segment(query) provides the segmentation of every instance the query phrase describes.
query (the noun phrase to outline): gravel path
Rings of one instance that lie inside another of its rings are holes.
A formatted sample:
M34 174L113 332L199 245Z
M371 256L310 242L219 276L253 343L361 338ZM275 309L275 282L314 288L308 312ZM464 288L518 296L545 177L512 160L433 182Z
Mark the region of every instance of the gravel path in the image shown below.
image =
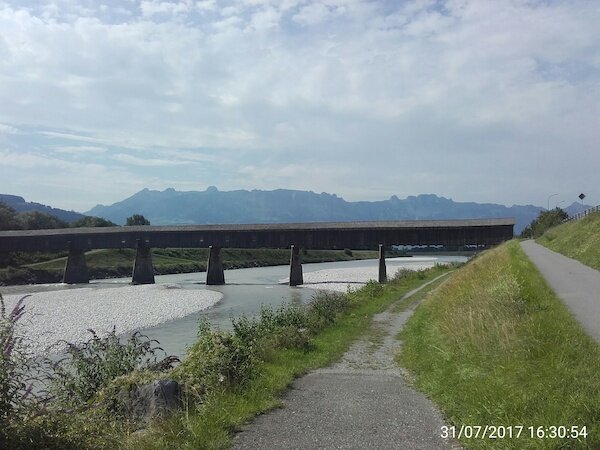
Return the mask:
M31 351L36 355L59 351L60 347L47 348L61 340L74 343L80 343L90 338L89 329L93 329L101 336L105 335L115 327L118 334L153 326L170 320L177 319L212 306L221 299L222 293L206 290L186 290L175 284L156 284L151 285L127 286L105 289L91 287L86 288L41 292L35 293L25 300L27 313L22 320L23 330L26 342L31 346ZM4 299L8 312L23 295L6 295Z
M292 388L283 399L284 407L259 416L234 437L233 449L355 449L449 449L457 446L440 437L440 430L444 423L440 414L432 402L411 387L394 359L401 343L395 337L414 310L414 305L402 313L393 313L391 309L375 316L372 331L352 346L339 362L329 367L317 370L295 381ZM407 294L404 299L416 292L422 287Z
M537 267L550 286L569 308L588 334L592 336L596 341L600 343L600 272L573 259L564 256L536 243L531 240L521 242L521 246L527 255Z

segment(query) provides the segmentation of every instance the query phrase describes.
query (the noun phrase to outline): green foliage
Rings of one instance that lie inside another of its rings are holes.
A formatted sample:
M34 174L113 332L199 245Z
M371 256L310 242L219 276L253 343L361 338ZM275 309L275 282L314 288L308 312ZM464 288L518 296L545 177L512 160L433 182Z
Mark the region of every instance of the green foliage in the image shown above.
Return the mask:
M242 339L240 334L211 330L210 324L205 320L201 320L199 325L198 340L189 350L186 358L174 374L183 381L189 391L201 395L212 389L238 389L246 385L253 373L255 362L254 339Z
M162 349L157 346L158 342L150 339L136 331L124 344L119 338L114 329L105 337L101 338L93 330L89 330L92 336L88 341L80 345L67 343L67 352L69 357L55 364L54 369L55 373L52 382L52 389L55 394L62 404L75 406L87 403L95 396L97 392L117 377L130 373L137 369L144 370L168 370L178 359L173 357L165 357L159 361L158 354Z
M343 294L324 291L315 296L309 305L307 312L307 325L312 334L316 334L334 323L341 313L347 310L350 305L350 300L348 296Z
M518 242L513 241L477 257L438 288L421 304L402 332L403 346L400 362L414 374L416 385L437 403L453 425L488 424L497 426L565 424L587 426L589 434L587 441L530 438L527 432L519 438L502 438L502 448L600 448L600 393L600 350L551 290L520 248ZM465 439L461 442L470 448L498 448L498 441L483 439Z
M52 215L34 210L20 213L10 206L0 201L0 231L7 230L17 230L24 229L29 230L48 229L65 228L69 227L68 223Z
M25 309L24 301L26 297L21 298L11 311L7 313L4 301L0 293L0 428L4 428L14 416L22 414L32 389L28 389L30 362L31 358L23 342L23 338L17 328L17 323L23 316Z
M568 222L547 231L536 241L550 249L577 260L597 270L600 270L600 212L595 212L581 219Z
M69 226L67 222L61 220L56 217L49 214L44 213L37 211L26 211L28 212L20 213L20 217L25 229L31 230L48 229L66 228Z
M150 221L147 219L142 215L138 214L134 214L126 219L126 224L124 225L129 226L150 225Z
M547 211L540 212L539 216L528 225L521 233L520 237L525 238L538 238L549 229L562 223L569 217L567 213L560 208L556 207L555 209Z
M10 206L3 202L0 202L0 231L9 230L18 230L23 228L23 224L16 210Z
M71 224L71 227L77 228L88 227L113 227L118 225L110 221L103 218L91 216L84 216Z

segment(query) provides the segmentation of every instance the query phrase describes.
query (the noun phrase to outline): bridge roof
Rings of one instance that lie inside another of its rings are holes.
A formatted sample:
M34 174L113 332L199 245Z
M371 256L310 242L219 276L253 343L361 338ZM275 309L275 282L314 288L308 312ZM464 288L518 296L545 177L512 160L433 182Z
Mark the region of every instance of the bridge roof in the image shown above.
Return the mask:
M493 218L487 219L438 220L386 221L338 222L277 223L255 224L231 224L197 225L140 226L96 227L88 228L77 228L30 230L0 231L0 237L51 236L89 234L104 234L130 232L193 232L218 231L222 232L235 231L265 232L274 231L293 231L330 230L355 230L366 229L379 230L405 228L453 228L476 227L507 226L515 224L515 218Z

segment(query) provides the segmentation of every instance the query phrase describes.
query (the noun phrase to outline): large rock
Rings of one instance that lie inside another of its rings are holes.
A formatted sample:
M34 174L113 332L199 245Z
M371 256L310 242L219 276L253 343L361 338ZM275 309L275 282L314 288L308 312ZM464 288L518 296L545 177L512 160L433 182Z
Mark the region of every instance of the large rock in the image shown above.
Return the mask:
M162 417L181 408L181 390L179 385L176 381L168 380L156 380L151 383L137 387L131 390L128 395L127 404L126 408L133 419L148 421L153 418L158 417Z

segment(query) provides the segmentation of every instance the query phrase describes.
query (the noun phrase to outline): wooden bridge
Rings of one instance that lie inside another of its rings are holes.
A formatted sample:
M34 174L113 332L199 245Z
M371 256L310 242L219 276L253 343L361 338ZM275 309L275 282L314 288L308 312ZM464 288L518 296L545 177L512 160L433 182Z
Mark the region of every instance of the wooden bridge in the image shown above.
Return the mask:
M302 272L299 249L380 249L380 281L385 281L385 264L383 249L392 245L433 245L456 246L474 245L485 248L513 238L514 219L503 218L498 219L471 219L467 220L354 222L235 225L147 226L52 229L48 230L8 231L0 232L0 251L6 252L17 251L23 252L69 250L63 282L68 283L85 283L89 281L85 260L85 251L95 249L137 248L132 277L133 284L155 283L150 248L210 248L207 276L207 284L224 284L224 276L220 253L220 248L291 248L290 285L302 285Z

